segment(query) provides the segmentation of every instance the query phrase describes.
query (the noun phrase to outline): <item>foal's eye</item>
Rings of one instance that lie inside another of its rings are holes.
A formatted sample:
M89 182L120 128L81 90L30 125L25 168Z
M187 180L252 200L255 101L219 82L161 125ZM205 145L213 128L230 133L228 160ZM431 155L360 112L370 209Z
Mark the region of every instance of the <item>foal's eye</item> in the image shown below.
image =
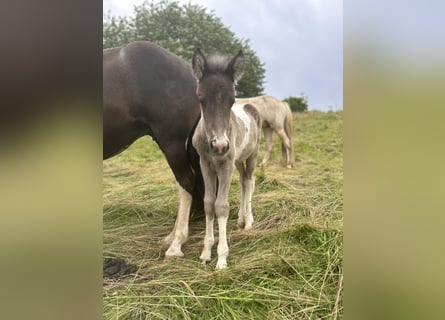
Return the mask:
M205 107L205 100L201 99L200 98L200 103L202 107Z

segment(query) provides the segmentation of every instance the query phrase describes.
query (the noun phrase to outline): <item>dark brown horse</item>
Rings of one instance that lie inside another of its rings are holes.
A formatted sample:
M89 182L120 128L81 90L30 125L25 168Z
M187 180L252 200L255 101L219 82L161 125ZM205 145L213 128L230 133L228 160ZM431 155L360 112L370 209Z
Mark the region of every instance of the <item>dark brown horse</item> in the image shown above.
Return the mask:
M202 204L203 190L201 173L199 167L199 157L190 142L185 146L200 113L200 105L196 94L197 84L190 65L181 58L149 42L132 42L126 46L107 49L103 51L103 158L107 159L123 151L137 139L145 135L151 136L163 152L179 185L179 207L174 229L164 240L164 244L169 246L165 256L183 256L181 246L187 240L189 218L191 206L199 210Z

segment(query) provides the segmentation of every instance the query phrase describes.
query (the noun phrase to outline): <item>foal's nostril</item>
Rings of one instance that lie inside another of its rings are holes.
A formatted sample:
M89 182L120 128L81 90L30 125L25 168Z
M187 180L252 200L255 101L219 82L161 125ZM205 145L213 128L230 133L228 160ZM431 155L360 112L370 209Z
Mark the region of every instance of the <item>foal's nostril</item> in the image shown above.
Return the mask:
M211 139L210 143L210 147L212 150L215 149L216 143L216 138L212 138L214 139Z
M228 140L224 137L214 137L216 138L212 138L210 142L210 147L212 151L218 154L225 154L229 149L229 144Z

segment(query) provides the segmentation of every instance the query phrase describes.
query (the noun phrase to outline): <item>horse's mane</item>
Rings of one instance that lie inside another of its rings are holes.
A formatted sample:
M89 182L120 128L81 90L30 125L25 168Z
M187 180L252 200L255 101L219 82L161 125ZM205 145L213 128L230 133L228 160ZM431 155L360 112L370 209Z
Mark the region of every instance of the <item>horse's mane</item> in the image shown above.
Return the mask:
M208 73L224 73L227 69L229 61L227 57L217 54L215 54L208 57L205 72Z

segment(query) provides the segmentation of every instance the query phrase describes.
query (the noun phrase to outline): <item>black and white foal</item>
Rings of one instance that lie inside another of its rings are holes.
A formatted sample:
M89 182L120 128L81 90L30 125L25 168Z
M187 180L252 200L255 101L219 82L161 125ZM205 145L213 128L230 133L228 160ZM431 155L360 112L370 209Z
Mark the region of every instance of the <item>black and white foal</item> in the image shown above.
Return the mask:
M192 61L193 72L198 80L198 87L197 91L201 106L201 117L192 140L193 146L198 150L205 188L204 205L206 217L206 230L203 251L200 258L204 264L211 260L211 249L214 243L214 235L213 228L215 215L218 222L219 233L217 269L226 268L229 250L227 242L226 229L230 209L228 199L229 189L234 167L238 169L241 189L241 201L238 216L238 226L247 230L252 227L253 219L251 204L254 187L254 178L253 173L256 163L259 144L261 125L261 119L257 110L250 104L241 105L235 104L235 84L243 74L245 62L244 56L241 50L231 61L221 56L217 55L206 58L199 49L195 49Z

